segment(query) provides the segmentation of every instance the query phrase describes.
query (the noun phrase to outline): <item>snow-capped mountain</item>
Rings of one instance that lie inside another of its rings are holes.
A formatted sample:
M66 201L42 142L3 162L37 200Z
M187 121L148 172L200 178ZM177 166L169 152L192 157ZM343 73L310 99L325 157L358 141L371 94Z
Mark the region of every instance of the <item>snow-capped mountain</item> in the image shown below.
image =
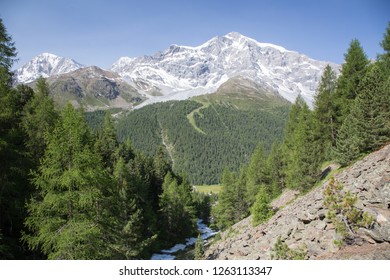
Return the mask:
M299 93L308 103L312 104L314 94L320 80L324 68L328 63L336 70L340 67L333 63L315 60L297 52L288 50L275 44L261 43L235 32L231 32L224 36L218 36L197 47L172 45L166 50L153 55L134 58L122 57L112 65L111 70L118 73L129 83L151 98L147 103L165 100L180 100L196 95L215 92L221 84L233 77L240 76L275 90L286 99L293 102Z
M68 73L72 71L77 70L84 67L83 65L71 59L57 56L53 54L47 53L42 53L34 58L16 71L15 75L17 83L29 83L35 81L40 75L46 78L54 75L58 75Z

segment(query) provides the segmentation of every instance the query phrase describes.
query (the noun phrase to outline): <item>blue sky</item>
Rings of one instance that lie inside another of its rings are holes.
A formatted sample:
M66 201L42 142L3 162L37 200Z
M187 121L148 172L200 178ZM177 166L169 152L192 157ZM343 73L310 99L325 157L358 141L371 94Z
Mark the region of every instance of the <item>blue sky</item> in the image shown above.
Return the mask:
M164 50L172 44L197 46L217 35L223 35L233 30L262 42L272 43L307 55L311 58L341 63L351 40L357 38L370 58L374 58L382 51L379 45L390 18L390 1L386 0L228 0L197 0L193 1L179 0L152 1L148 0L135 1L131 0L29 0L0 0L0 15L18 50L19 63L15 67L19 67L35 56L43 52L48 52L61 56L72 58L85 65L95 65L107 69L121 56L130 56L151 55L160 50Z

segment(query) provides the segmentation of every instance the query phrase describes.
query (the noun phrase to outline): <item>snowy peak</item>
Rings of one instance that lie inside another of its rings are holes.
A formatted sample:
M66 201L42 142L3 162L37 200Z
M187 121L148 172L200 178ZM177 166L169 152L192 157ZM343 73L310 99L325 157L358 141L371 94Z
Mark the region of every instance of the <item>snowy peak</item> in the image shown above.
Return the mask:
M35 81L40 75L46 78L54 75L58 75L67 73L84 67L83 65L71 59L57 56L53 54L47 53L42 53L34 58L16 71L16 83L29 83Z
M135 58L121 58L112 66L111 70L116 72L127 80L135 84L142 84L142 90L147 94L148 90L158 90L165 98L159 97L155 101L183 99L196 95L215 92L225 81L237 76L241 76L254 82L268 87L274 90L292 103L299 94L311 105L313 101L315 92L323 70L328 63L336 70L340 67L333 63L317 61L297 52L287 50L283 47L267 43L262 43L236 32L232 32L222 36L217 36L200 45L195 47L172 45L167 49L150 56L146 56Z

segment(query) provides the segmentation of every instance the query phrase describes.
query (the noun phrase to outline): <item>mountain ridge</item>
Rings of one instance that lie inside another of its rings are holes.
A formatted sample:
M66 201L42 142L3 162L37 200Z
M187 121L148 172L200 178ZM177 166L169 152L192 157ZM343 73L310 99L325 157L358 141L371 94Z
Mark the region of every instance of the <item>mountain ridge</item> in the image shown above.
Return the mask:
M303 54L269 43L262 43L236 32L231 32L223 36L216 36L196 47L173 45L152 55L146 55L132 58L128 57L121 57L106 71L118 73L123 80L138 91L145 101L136 108L156 102L174 100L184 100L196 96L216 92L221 85L230 79L240 76L250 80L262 86L267 87L277 92L286 99L293 103L299 93L308 104L312 105L315 92L324 68L329 63L336 71L340 66L334 63L314 60ZM84 68L85 66L73 60L45 53L36 57L16 71L16 81L26 83L31 82L41 75L45 77L60 76L67 73Z

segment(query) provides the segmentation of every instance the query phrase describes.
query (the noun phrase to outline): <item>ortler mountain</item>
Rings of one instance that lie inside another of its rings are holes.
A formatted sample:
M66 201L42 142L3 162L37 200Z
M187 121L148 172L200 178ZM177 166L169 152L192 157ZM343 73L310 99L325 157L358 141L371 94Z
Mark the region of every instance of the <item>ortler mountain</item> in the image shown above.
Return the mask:
M100 71L101 80L109 80L117 83L119 77L132 88L119 90L117 96L130 95L134 98L130 105L138 105L141 101L146 100L140 106L161 101L174 100L183 100L194 96L217 92L218 88L228 80L239 76L255 83L260 87L276 92L289 101L293 102L300 93L310 106L325 65L330 64L335 70L340 67L333 63L315 60L297 52L287 50L282 47L266 43L260 43L253 39L244 36L236 32L232 32L222 36L217 36L199 46L195 47L172 45L167 49L150 56L145 56L133 58L123 57L113 64L110 71ZM36 57L31 61L16 71L16 82L21 83L30 83L40 76L51 77L51 84L55 83L56 79L62 80L62 88L59 92L72 100L72 96L87 96L94 98L102 95L106 95L108 83L101 83L93 87L94 94L88 95L86 88L79 83L75 84L78 76L84 73L80 71L84 66L70 59L63 58L48 54L43 54ZM103 102L101 108L109 107L114 103L110 92L109 102ZM66 73L74 78L63 79L62 75ZM115 81L112 80L113 72L119 74ZM136 90L144 98L137 98ZM97 109L96 104L91 104L91 109ZM89 104L91 99L83 103Z
M314 95L324 67L328 64L337 69L338 65L329 62L317 61L297 52L287 50L282 47L270 44L257 42L234 31L224 36L218 36L197 47L193 47L173 45L169 48L152 56L145 56L136 58L122 57L112 66L111 70L117 72L130 83L149 97L158 95L162 97L151 97L147 103L163 100L182 100L192 96L215 92L222 84L233 77L241 76L254 82L274 90L286 99L293 102L299 93L311 105Z

